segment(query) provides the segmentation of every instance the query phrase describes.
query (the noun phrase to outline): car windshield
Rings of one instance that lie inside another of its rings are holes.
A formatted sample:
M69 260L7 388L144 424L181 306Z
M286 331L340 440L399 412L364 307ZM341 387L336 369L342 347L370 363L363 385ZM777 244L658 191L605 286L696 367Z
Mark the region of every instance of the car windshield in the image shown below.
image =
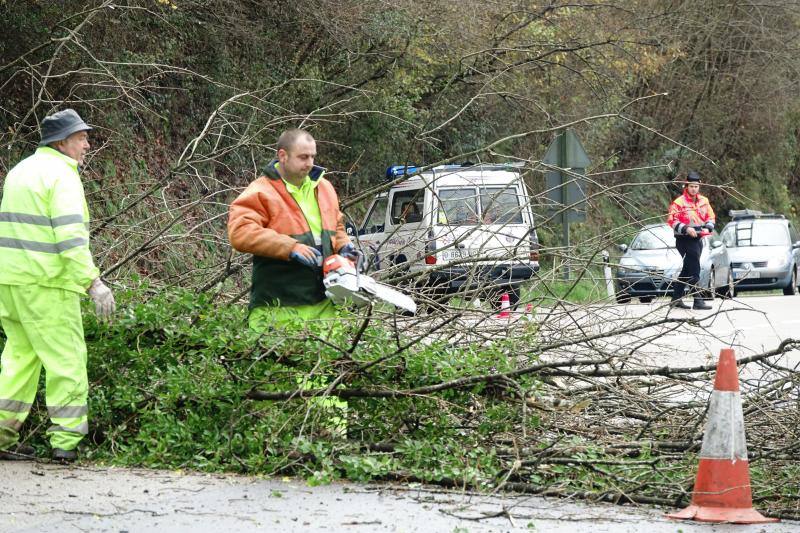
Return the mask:
M733 234L735 241L735 246L741 247L750 246L790 246L790 241L785 222L781 221L762 221L744 221L740 222L734 227Z
M634 239L631 245L631 249L636 250L645 250L666 249L675 247L675 239L671 228L665 225L644 229Z

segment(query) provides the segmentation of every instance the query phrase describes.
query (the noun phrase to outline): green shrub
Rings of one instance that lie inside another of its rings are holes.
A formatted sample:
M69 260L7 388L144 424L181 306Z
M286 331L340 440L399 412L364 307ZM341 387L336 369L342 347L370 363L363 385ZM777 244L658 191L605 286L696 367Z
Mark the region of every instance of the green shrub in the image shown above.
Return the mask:
M487 382L420 396L351 398L347 403L347 440L337 436L334 420L342 413L324 400L305 398L280 401L248 400L249 391L295 391L305 379L315 388L331 382L342 370L351 370L342 387L354 390L407 390L470 376L504 372L514 368L516 352L503 340L484 346L454 347L445 342L419 343L401 350L411 337L380 326L366 327L355 349L348 353L362 320L343 311L339 326L304 325L294 329L256 334L247 328L244 307L219 304L209 296L179 289L155 293L146 286L118 294L118 312L113 324L98 322L87 306L84 320L89 357L91 431L84 454L91 460L119 465L267 473L287 472L302 475L315 484L341 477L363 480L399 472L428 480L455 479L464 484L490 483L500 468L491 447L496 434L512 430L524 420L514 392ZM36 408L25 431L35 430L34 444L45 452L46 409ZM517 379L519 390L534 388L534 379ZM355 371L372 362L368 369Z

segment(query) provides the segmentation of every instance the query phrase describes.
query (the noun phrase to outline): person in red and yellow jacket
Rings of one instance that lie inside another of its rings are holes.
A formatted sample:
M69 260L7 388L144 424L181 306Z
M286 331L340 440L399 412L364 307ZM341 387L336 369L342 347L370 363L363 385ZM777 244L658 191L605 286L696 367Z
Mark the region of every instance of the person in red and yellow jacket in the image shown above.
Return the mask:
M700 271L700 259L703 244L701 238L702 234L713 231L715 223L715 214L707 198L699 193L701 179L699 174L695 171L689 171L684 184L683 193L673 201L669 207L667 223L674 231L676 242L676 247L683 260L683 266L678 278L673 284L673 293L670 305L677 308L703 310L712 309L697 294ZM694 301L691 307L683 302L682 298L687 285L690 293L694 295Z
M325 169L314 165L317 147L314 139L306 130L290 129L281 134L277 143L277 158L269 163L262 176L249 184L229 207L228 236L233 249L253 255L252 284L249 307L249 324L252 330L262 331L271 325L284 325L293 321L336 317L332 304L326 297L322 281L321 260L336 253L355 259L357 254L346 233L337 195L331 183L323 177Z

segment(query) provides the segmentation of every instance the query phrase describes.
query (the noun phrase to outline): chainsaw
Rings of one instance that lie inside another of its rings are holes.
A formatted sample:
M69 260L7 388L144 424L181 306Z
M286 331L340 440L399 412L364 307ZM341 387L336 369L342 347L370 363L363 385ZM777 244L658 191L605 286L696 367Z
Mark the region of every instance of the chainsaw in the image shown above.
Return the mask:
M407 295L360 272L355 263L342 255L334 254L325 259L323 263L323 280L326 296L336 304L352 303L358 307L363 307L373 303L384 302L415 315L417 306L415 302Z

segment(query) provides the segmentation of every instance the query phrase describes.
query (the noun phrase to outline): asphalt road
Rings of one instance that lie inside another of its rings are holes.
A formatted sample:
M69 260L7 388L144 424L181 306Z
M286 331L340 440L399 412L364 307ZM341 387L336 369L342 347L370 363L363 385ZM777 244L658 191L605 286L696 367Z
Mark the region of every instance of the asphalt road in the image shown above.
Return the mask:
M491 496L410 486L334 484L312 488L296 480L178 473L147 470L100 469L83 467L68 468L41 464L0 462L0 531L7 532L171 532L267 531L292 532L322 531L331 532L478 532L532 531L561 533L590 532L670 533L749 532L786 533L800 529L800 523L769 524L762 526L714 526L670 521L664 517L661 509L603 504L589 505L558 499L511 495Z
M88 466L64 467L39 463L0 462L0 532L141 531L293 531L399 532L464 531L631 532L778 532L800 531L800 522L749 526L707 525L674 522L663 517L663 510L646 507L598 505L522 495L482 495L410 485L336 483L312 488L297 480L196 474L179 472L99 468ZM715 361L721 347L735 347L738 358L775 348L784 338L800 338L800 296L747 296L730 301L715 300L712 312L668 310L664 298L649 304L607 305L575 308L569 311L537 310L534 319L547 325L544 334L561 335L569 326L591 331L666 315L700 319L699 323L663 335L637 352L641 365L687 366ZM487 328L510 334L533 316L518 313L509 319L487 321ZM781 364L800 364L800 352L784 355Z
M738 359L776 349L784 339L800 339L800 296L745 296L729 300L716 299L710 303L714 309L710 311L676 310L667 308L667 299L658 299L650 304L629 304L619 307L627 317L654 318L665 316L699 320L696 325L688 325L665 335L639 351L640 362L644 364L678 366L689 366L715 362L722 348L734 348ZM771 361L785 366L796 367L800 364L800 351L794 350ZM765 369L749 365L741 373L742 378L752 378Z

